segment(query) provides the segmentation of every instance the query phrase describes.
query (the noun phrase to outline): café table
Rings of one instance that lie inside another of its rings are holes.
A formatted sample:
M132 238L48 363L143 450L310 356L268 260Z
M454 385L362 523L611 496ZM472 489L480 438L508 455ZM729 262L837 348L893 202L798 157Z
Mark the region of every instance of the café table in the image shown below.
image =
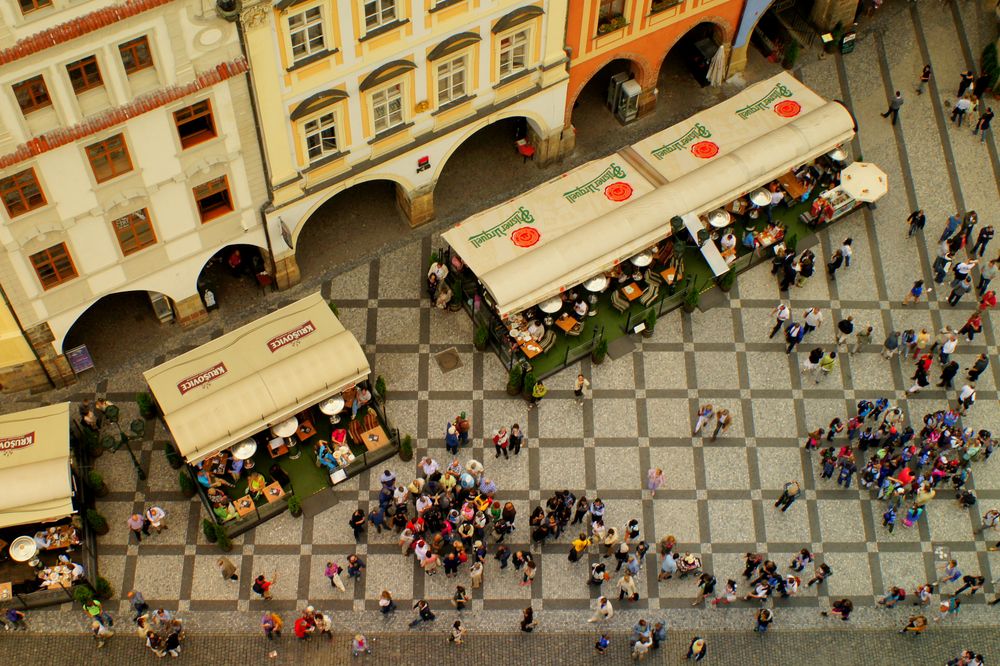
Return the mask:
M381 426L376 426L376 427L361 434L361 440L369 451L377 449L388 444L389 440L385 432Z
M39 532L36 536L43 538L47 536L50 540L50 544L43 550L52 550L69 548L80 543L74 527L70 525L63 525L57 527L54 533L49 534L47 530Z
M235 501L235 507L238 515L242 518L256 511L256 506L249 494L240 498Z
M638 284L633 282L622 287L621 290L624 296L630 301L634 301L642 295L643 291Z
M534 358L534 357L543 352L542 347L532 339L520 342L519 347L528 359Z
M342 396L338 395L329 398L319 403L319 408L322 413L329 416L339 413L345 407L345 402Z
M570 331L579 323L578 320L567 314L565 314L554 322L555 324L566 333Z
M264 492L263 493L268 503L276 501L285 495L285 493L279 482L275 481L265 487Z
M285 443L284 437L277 437L269 441L268 448L268 452L272 458L276 458L289 452L289 448Z
M793 172L790 171L776 178L782 187L793 199L798 200L806 193L807 189L795 176Z
M727 212L738 215L745 214L749 208L748 202L744 198L739 198L727 204L724 208Z
M766 188L759 188L750 195L750 199L753 204L759 207L762 207L770 204L771 200L771 194Z
M660 274L668 285L672 285L676 278L676 272L677 272L675 267L669 267L660 272Z
M642 268L650 265L653 260L653 252L646 250L630 258L629 261L635 266Z
M272 434L278 437L289 437L296 433L298 429L298 422L297 417L293 416L286 420L273 425L270 430Z

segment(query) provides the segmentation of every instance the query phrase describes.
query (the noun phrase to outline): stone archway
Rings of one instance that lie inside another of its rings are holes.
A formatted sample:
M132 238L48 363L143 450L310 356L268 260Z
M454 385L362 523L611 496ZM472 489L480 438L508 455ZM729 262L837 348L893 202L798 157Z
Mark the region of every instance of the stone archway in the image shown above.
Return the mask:
M586 100L585 91L595 91L602 88L606 90L610 76L621 71L629 71L634 79L645 89L651 87L655 82L655 69L645 56L638 53L623 51L616 51L596 60L593 64L587 62L587 68L590 72L586 74L576 83L572 83L567 93L567 103L565 115L565 122L567 126L573 122L574 111L581 102Z

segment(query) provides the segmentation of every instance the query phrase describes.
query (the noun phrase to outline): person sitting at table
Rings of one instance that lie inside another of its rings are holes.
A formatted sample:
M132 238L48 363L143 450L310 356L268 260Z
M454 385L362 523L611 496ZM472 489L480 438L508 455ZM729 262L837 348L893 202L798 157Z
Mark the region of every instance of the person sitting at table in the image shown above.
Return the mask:
M247 492L253 494L262 494L267 484L267 482L263 475L258 472L253 472L248 475L247 482Z
M325 440L319 440L314 447L318 464L322 465L327 469L328 473L332 473L338 466L328 445L329 443Z
M747 229L743 237L742 242L743 246L748 249L752 250L756 249L756 239L754 233L752 229Z
M438 283L444 282L449 273L449 268L439 259L432 263L428 271L428 277L432 274L436 276Z
M720 244L722 252L724 253L729 250L735 248L737 240L735 236L731 231L722 236L720 240Z
M83 577L85 572L84 568L81 564L72 562L68 556L64 554L61 554L58 559L70 572L73 582Z
M358 388L358 400L359 406L363 406L368 404L372 400L372 395L370 391L366 386L363 385Z
M54 526L50 528L36 532L33 538L39 550L48 550L52 545L58 541L58 536L56 535Z
M230 499L225 493L217 488L207 488L207 494L208 498L211 503L216 506L228 503Z
M437 276L432 273L428 275L427 289L429 298L433 301L435 300L439 287L439 282Z
M213 512L219 521L224 522L237 518L238 515L233 504L230 502L226 504L214 507Z
M577 317L580 318L586 317L589 308L585 300L581 298L577 300L573 306L573 310Z
M233 487L233 484L215 476L208 469L202 469L197 474L197 480L203 487L208 488L218 487L223 485L229 487Z
M545 333L545 327L537 320L532 320L527 329L528 334L532 337L533 340L537 342L541 340Z
M432 297L435 306L439 309L446 309L451 301L453 294L453 290L449 287L447 283L441 283L438 289L436 296Z
M245 461L232 457L229 461L228 468L228 472L234 482L238 483L245 465Z
M644 278L641 267L635 265L631 265L631 272L630 279L634 282L642 284Z

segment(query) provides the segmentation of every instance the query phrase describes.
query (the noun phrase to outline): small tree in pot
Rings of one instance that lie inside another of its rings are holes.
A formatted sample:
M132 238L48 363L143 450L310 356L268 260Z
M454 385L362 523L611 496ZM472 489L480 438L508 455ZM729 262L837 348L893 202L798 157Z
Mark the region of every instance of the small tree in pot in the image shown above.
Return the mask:
M413 459L412 437L408 434L402 438L399 450L399 458L403 461L409 461Z
M731 268L727 272L720 276L717 281L719 288L724 292L729 292L734 284L736 276L735 271Z
M202 530L206 540L210 543L216 543L218 538L216 530L216 523L206 518L202 520Z
M302 507L301 500L295 495L293 494L288 497L287 502L289 513L294 517L298 517L302 515Z
M222 551L227 552L231 551L233 547L232 543L224 527L216 524L215 526L216 538L216 543Z
M105 497L108 493L108 489L101 474L95 470L91 470L87 475L87 485L93 492L96 497Z
M183 464L183 459L172 444L169 442L164 443L164 451L169 465L174 469L180 469Z
M597 342L591 354L592 363L597 364L602 364L607 356L608 348L608 341L602 336Z
M86 513L86 518L89 526L97 535L106 535L109 531L109 526L105 517L95 509L88 509Z
M688 313L693 313L700 301L700 294L697 279L694 279L690 285L684 295L683 306L684 311Z
M508 395L516 396L521 392L524 376L524 368L520 363L516 363L511 368L509 372L508 382L506 388Z
M474 346L476 350L483 351L486 349L488 337L488 330L485 325L479 325L474 332Z
M645 326L641 334L644 337L648 338L653 336L657 319L656 309L651 309L648 314L645 321Z
M181 469L179 473L179 483L180 489L184 496L190 498L194 496L196 492L196 488L194 482L186 469Z
M535 374L529 370L524 375L522 387L522 396L526 399L530 399L534 387L537 382Z

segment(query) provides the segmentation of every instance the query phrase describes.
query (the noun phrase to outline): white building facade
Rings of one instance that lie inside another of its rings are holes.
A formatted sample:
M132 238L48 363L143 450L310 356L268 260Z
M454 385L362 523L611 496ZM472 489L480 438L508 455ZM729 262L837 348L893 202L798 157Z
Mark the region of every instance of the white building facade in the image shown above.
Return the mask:
M124 4L59 0L13 0L0 6L0 52L0 283L41 368L23 368L0 357L0 380L10 389L12 372L45 370L43 381L59 384L73 379L63 354L64 337L81 314L103 296L121 291L146 291L182 325L200 321L207 315L195 283L207 260L229 244L268 246L259 208L268 198L246 79L247 63L242 55L236 27L218 16L213 2L206 0L138 0Z

